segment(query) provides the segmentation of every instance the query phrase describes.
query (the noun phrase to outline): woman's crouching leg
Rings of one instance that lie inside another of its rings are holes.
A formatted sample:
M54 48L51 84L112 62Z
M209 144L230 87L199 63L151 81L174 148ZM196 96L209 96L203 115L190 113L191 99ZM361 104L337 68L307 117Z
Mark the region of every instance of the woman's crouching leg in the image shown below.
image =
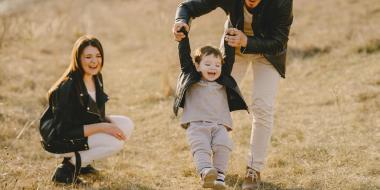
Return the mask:
M112 123L114 123L117 127L121 129L126 137L127 137L127 141L131 135L134 128L133 122L128 117L119 115L110 115L109 117Z
M98 134L91 135L88 139L89 150L79 152L81 157L82 164L80 165L84 166L94 161L103 159L108 157L122 150L124 146L124 141L118 139L108 134L102 133L96 133ZM110 118L111 122L115 124L119 129L121 129L126 137L129 138L132 133L133 129L133 123L128 117L115 115L111 115ZM71 157L71 162L75 163L75 157Z
M118 139L110 135L103 133L99 133L89 136L88 138L89 150L79 152L81 157L82 162L82 166L89 164L94 161L103 159L108 157L122 150L124 145L124 141Z

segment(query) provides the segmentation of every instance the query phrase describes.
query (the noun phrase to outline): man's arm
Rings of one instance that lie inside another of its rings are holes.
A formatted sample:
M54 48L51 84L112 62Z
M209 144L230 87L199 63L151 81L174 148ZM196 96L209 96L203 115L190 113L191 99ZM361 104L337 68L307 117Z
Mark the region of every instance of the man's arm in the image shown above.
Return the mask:
M235 0L187 0L189 1L182 2L178 7L176 13L175 19L175 23L173 26L172 31L174 35L176 41L179 41L185 37L183 33L179 32L177 32L181 27L185 27L187 32L188 31L189 31L191 19L201 16L210 12L218 7L221 7L227 14L227 8L232 6L233 1Z
M218 7L219 1L213 0L189 0L191 1L186 1L181 3L178 7L176 13L175 22L181 22L185 23L189 25L190 19L193 18L201 16L210 12Z
M266 53L271 54L278 53L284 50L288 41L288 37L291 25L293 20L292 8L293 0L287 0L281 5L279 9L279 13L277 19L273 21L274 25L273 30L269 33L263 38L256 36L248 37L247 42L247 47L241 47L241 51L244 53Z

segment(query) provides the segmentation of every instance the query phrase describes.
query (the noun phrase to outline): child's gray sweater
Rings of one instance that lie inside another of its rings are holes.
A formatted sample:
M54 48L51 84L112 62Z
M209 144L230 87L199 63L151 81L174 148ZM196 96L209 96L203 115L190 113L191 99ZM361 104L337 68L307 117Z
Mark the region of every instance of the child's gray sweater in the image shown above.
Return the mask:
M202 80L192 85L187 91L185 97L185 102L183 111L183 115L181 121L181 125L186 128L187 124L194 121L206 121L215 122L226 126L230 131L232 128L232 120L228 104L226 90L224 86L219 84L216 82L212 82Z

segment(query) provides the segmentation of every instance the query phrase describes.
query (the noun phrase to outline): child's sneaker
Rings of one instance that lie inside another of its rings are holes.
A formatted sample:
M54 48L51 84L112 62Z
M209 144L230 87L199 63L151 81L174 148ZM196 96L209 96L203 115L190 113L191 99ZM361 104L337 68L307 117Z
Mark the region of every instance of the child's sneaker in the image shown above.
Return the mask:
M214 184L214 185L213 189L216 190L225 190L227 187L224 180L225 176L222 172L218 172L217 178Z
M217 170L213 168L204 168L201 173L202 187L205 188L213 188L214 186L215 181L217 177Z

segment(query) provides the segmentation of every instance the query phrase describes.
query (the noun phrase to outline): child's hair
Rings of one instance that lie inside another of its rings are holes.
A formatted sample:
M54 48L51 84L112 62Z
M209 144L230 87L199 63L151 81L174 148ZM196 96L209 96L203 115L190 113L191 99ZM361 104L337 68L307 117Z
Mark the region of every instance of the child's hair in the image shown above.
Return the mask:
M201 47L195 50L194 56L194 60L196 64L200 64L201 60L202 60L203 56L206 56L211 54L215 56L220 58L222 65L224 62L223 57L221 51L217 48L213 46L207 45L202 47Z

